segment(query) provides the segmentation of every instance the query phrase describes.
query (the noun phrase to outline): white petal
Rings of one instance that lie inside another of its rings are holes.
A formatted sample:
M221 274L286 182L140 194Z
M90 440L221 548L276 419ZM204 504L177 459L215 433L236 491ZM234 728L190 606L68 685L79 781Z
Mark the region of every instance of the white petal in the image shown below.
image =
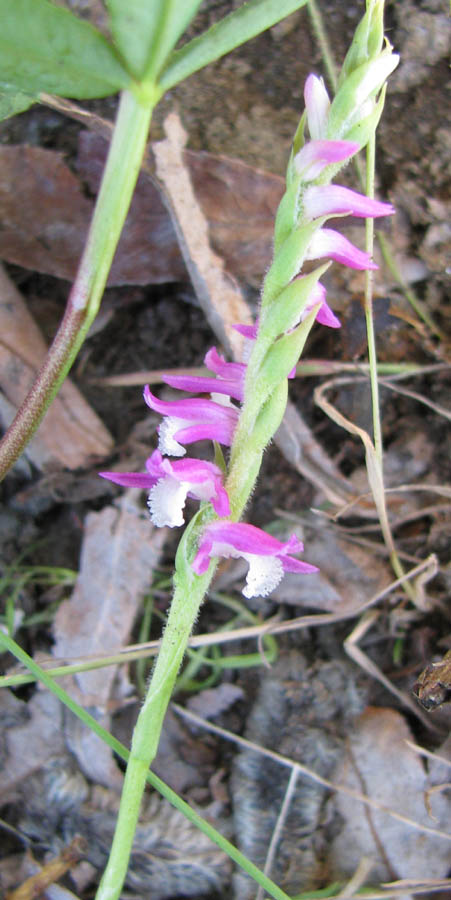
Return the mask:
M158 527L168 526L171 527L177 527L184 524L183 511L189 486L186 483L180 482L173 478L169 477L160 479L153 487L149 493L148 504L151 515L152 522Z
M229 396L224 394L216 393L212 392L210 395L211 399L216 403L222 406L227 408L231 408L236 410L238 408L232 402Z
M174 439L173 435L187 425L187 421L171 416L165 416L162 421L159 427L159 441L158 448L163 455L167 455L180 457L186 455L186 449Z
M322 78L312 75L307 78L304 93L310 137L314 140L320 140L326 138L328 116L330 105L330 101Z
M242 554L249 563L249 569L246 581L246 585L242 592L245 597L250 598L254 596L260 596L264 597L270 594L280 582L283 578L284 572L282 563L278 557L270 556L246 555Z

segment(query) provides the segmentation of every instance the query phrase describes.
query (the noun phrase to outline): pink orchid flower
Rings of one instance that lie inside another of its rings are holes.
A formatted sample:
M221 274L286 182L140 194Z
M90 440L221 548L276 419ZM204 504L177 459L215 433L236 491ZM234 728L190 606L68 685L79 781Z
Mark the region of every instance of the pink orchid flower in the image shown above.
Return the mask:
M151 392L148 385L144 390L144 400L149 407L164 416L163 421L159 427L159 450L164 454L175 456L185 456L186 450L183 445L206 439L216 441L221 444L228 446L232 443L233 435L238 420L239 410L231 405L225 405L208 399L192 398L175 401L163 401L154 396Z
M223 484L223 474L216 464L191 458L173 461L162 457L160 451L156 451L146 460L146 473L126 473L106 471L99 473L102 477L124 487L137 487L149 491L148 504L152 521L158 527L167 526L172 527L181 526L184 522L183 512L187 497L212 503L217 515L226 516L230 514L230 508L228 496Z
M248 598L255 596L266 596L274 590L280 582L285 572L295 572L301 574L311 574L319 571L316 567L293 558L290 554L303 551L303 545L293 534L288 541L283 543L260 529L249 524L220 521L212 523L205 528L198 550L192 565L196 574L201 575L207 571L211 559L216 557L233 558L242 557L250 564L243 594Z

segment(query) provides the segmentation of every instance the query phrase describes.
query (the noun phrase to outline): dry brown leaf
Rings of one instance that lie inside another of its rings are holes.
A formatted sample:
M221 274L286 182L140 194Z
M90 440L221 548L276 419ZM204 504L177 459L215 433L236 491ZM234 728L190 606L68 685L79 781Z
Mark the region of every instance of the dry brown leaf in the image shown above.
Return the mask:
M187 702L188 709L200 715L206 719L213 719L229 709L236 702L244 698L244 691L240 686L226 683L222 683L214 688L203 690L189 698Z
M140 173L126 221L113 262L108 281L108 286L126 284L145 284L189 280L172 223L162 199L160 191L147 174ZM100 183L107 152L107 143L95 133L83 130L80 135L77 168L81 178L88 184L91 192L97 193Z
M94 206L93 202L85 197L81 183L65 163L61 153L40 148L20 145L0 147L0 258L38 272L73 281L86 239ZM147 176L141 175L108 281L108 285L157 283L166 281L188 280L171 222L158 192ZM107 151L107 142L87 133L81 136L81 174L93 191L97 192ZM89 146L89 139L100 141L100 149L83 159L83 137Z
M63 717L63 706L53 694L37 691L27 704L6 690L1 690L0 695L0 732L1 736L0 751L0 795L4 803L15 797L22 787L22 783L52 759L63 756L66 752L62 725Z
M319 572L306 578L300 578L293 574L287 573L273 595L278 602L301 606L344 614L359 607L390 583L391 571L384 559L376 555L373 549L359 546L340 534L332 524L316 516L304 517L307 523L304 533L306 550L305 560L319 568Z
M435 822L429 817L425 801L425 791L432 786L420 757L405 742L413 739L405 718L394 709L368 707L348 735L349 753L334 775L334 782L365 793L385 806L427 827L448 828L451 814L451 797L444 792L434 794L431 804ZM381 811L369 810L365 813L359 803L341 792L335 798L336 807L343 818L343 824L331 847L332 878L352 874L364 855L375 860L370 878L384 881L399 878L414 878L423 879L445 877L449 871L450 851L449 841L415 829Z
M259 288L264 274L271 260L273 247L273 235L275 215L284 190L284 180L280 177L250 166L238 160L206 153L197 153L187 150L183 155L191 176L196 196L208 221L212 246L223 257L226 269L239 278Z
M127 642L143 596L150 587L154 568L157 564L161 547L166 535L166 529L155 529L151 524L145 511L138 505L139 490L126 491L116 506L107 507L99 513L90 513L86 519L79 575L72 596L59 607L54 624L55 642L52 655L59 658L72 659L87 656L106 655L110 652L115 652ZM110 723L110 704L115 680L115 694L121 701L131 688L127 677L117 665L79 673L71 677L70 691L80 703L86 705L104 727L108 728ZM69 746L85 774L95 782L118 788L121 777L111 755L111 750L77 719L71 717L67 724L66 737Z
M61 153L41 148L20 145L0 147L0 258L23 267L72 281L81 255L94 204L84 194L82 185L66 164ZM209 225L213 245L225 260L226 267L237 277L258 285L270 259L274 216L283 191L283 180L233 159L184 150L183 158L191 176L195 192ZM108 285L161 283L167 281L186 281L188 277L173 227L159 190L147 173L141 173L108 281ZM98 190L107 151L107 142L94 132L82 130L79 143L78 172L93 194Z
M197 201L207 222L212 246L223 259L227 270L237 277L258 286L271 258L275 214L284 189L283 179L231 158L187 150L180 144L180 167L188 171ZM139 260L138 267L129 266L126 259L122 259L122 242L119 246L116 261L117 269L113 266L111 283L118 283L117 278L125 278L121 268L126 266L130 283L147 283L152 279L144 280L145 267L155 266L159 262L150 258L155 252L162 255L161 266L165 257L172 259L174 279L187 277L185 269L179 276L181 261L180 250L159 190L152 182L148 174L141 174L129 216L129 224L135 244L134 250ZM79 142L78 169L93 192L97 192L106 156L106 142L92 131L82 131ZM149 146L149 156L158 152L158 144Z
M113 444L111 435L71 381L67 378L27 450L27 455L39 469L57 465L73 469L87 465L91 458L104 456L110 452ZM4 395L0 406L0 416L4 425L8 426L34 379L40 364L44 359L47 351L45 342L35 322L29 313L21 295L0 264L0 387Z
M90 513L86 518L78 579L71 597L61 604L55 617L53 655L58 658L76 658L97 654L104 655L117 650L128 642L132 627L144 595L150 588L153 572L158 562L160 551L166 536L166 529L156 529L151 523L145 509L138 505L142 492L135 490L125 491L115 506L106 507L100 513ZM103 709L110 698L117 666L78 673L74 678L79 689L91 704ZM128 689L128 684L124 682L123 688Z
M62 153L24 145L0 146L0 258L38 272L50 274L72 281L82 252L94 203L85 197L78 179L66 165Z

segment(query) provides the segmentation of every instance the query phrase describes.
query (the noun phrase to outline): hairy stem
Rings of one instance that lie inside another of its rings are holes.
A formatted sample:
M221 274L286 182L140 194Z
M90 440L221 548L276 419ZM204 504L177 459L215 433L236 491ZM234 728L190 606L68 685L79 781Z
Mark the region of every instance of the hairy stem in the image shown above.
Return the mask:
M114 837L108 861L95 900L117 900L121 895L122 886L126 875L135 832L149 768L157 752L163 721L181 663L204 596L214 572L212 565L209 572L199 578L193 575L189 591L181 584L176 586L158 656L148 689L147 695L136 722L122 793Z

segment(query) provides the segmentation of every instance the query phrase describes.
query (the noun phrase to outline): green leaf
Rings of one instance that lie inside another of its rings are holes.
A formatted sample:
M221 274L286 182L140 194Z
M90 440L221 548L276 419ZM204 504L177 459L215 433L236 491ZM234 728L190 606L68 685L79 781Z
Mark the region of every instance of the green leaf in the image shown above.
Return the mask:
M308 315L294 330L275 341L264 360L259 373L260 382L266 392L273 385L286 378L290 372L298 362L303 350L306 340L315 320L317 309L311 311Z
M262 310L260 317L260 332L269 343L275 341L280 335L296 326L299 322L314 288L319 280L330 265L330 260L307 274L290 282L279 295L276 302ZM290 366L287 371L290 371Z
M325 220L324 217L307 223L297 228L287 237L278 250L269 269L264 282L262 300L261 315L265 314L267 308L278 296L288 284L301 270L308 247L315 232L321 227Z
M288 395L288 383L286 377L279 382L263 405L257 417L252 434L252 442L258 446L265 447L270 441L280 425L284 415L287 403Z
M24 93L9 85L0 83L0 121L11 117L26 110L37 101L37 96Z
M298 174L291 179L291 182L281 200L277 212L274 227L274 255L276 255L283 243L294 229L296 227L300 212L300 196L302 185L302 177Z
M117 46L129 68L137 78L151 81L155 78L179 38L197 11L201 0L106 0L110 15L112 32Z
M256 36L306 4L307 0L250 0L214 25L204 33L173 53L159 79L159 87L162 94L190 75Z
M0 81L6 82L20 91L31 94L46 92L78 99L106 96L128 86L130 82L130 76L122 66L114 50L100 33L88 23L80 20L67 10L56 6L46 0L0 0Z

